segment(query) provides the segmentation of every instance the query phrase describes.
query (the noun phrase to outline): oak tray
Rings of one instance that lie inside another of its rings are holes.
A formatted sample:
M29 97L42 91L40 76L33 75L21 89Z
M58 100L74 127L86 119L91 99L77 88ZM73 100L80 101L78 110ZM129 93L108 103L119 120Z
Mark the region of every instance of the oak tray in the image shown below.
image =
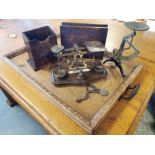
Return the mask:
M123 67L127 77L123 80L117 67L109 65L106 65L105 67L108 73L107 77L93 82L92 84L99 88L104 88L108 90L109 94L108 96L102 96L98 94L90 94L90 98L80 103L76 103L76 99L82 96L87 88L81 86L75 85L60 86L58 87L52 84L50 78L50 72L51 64L48 64L43 68L37 71L34 71L27 62L28 56L28 52L24 46L24 48L14 51L4 57L3 58L4 62L8 64L15 69L16 72L23 78L33 85L37 90L38 88L43 95L48 98L50 102L62 111L69 117L90 134L92 134L94 130L98 127L100 123L105 117L115 104L119 97L124 93L127 88L138 74L142 68L142 65L134 63L128 62L123 63Z

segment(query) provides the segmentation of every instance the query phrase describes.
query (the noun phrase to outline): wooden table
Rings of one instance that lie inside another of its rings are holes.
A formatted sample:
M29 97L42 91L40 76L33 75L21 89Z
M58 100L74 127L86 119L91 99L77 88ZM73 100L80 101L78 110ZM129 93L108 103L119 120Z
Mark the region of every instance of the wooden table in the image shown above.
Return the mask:
M135 38L134 43L141 52L139 57L135 61L139 62L144 65L143 69L139 75L135 80L134 83L140 83L141 87L137 95L129 102L125 101L120 101L115 105L111 111L103 121L94 134L132 134L137 126L140 119L154 90L155 61L155 51L154 53L155 46L154 42L155 38L155 32L139 32ZM0 63L0 85L1 87L9 98L12 104L14 100L21 106L36 120L51 134L87 134L84 130L63 113L54 106L49 103L48 99L41 95L39 91L27 82L16 73L11 67L6 64L1 60ZM104 23L109 25L109 31L106 45L109 47L118 47L123 36L124 35L129 33L129 30L124 27L122 23L115 20L1 20L0 25L9 26L5 29L0 29L0 52L1 56L12 51L24 46L23 40L21 34L21 32L38 27L45 25L50 25L55 32L59 33L59 26L62 21L82 22L93 23ZM17 34L17 38L8 39L8 34L15 33Z

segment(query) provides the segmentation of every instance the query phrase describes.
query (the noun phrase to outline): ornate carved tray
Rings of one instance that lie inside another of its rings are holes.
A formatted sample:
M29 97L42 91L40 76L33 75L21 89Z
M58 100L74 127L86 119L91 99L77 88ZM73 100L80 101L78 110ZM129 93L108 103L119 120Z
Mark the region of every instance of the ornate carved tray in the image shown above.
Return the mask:
M27 51L24 46L24 48L15 51L3 57L4 62L5 62L15 69L18 74L23 78L33 85L42 92L42 94L48 98L50 102L56 106L62 111L69 117L73 120L89 133L91 134L97 127L111 109L115 104L118 99L138 74L142 68L142 65L133 63L123 63L123 67L126 73L127 77L123 80L117 68L113 66L105 66L109 75L104 79L93 82L93 84L99 88L106 88L109 92L109 96L102 96L98 94L91 94L89 99L79 103L76 102L76 99L83 95L85 91L85 87L77 86L73 85L65 86L58 87L52 84L50 78L50 63L42 69L38 71L34 71L27 62L28 56Z

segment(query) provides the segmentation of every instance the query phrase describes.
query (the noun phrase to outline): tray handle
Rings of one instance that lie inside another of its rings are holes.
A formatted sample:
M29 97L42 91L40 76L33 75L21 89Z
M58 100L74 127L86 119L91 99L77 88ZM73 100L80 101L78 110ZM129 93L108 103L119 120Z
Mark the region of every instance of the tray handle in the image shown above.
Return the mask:
M140 88L140 84L137 84L131 87L130 85L128 88L127 88L124 94L120 96L119 100L123 100L121 99L128 101L132 99L137 93ZM132 90L130 94L131 95L126 95L129 90Z

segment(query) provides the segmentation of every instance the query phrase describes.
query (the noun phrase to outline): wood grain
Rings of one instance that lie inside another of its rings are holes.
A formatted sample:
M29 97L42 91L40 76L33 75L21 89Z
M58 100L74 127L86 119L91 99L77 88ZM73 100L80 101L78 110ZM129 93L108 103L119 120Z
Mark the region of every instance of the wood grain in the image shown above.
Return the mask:
M41 94L39 90L37 90L31 85L19 76L15 71L11 69L11 67L1 61L0 60L0 65L2 68L0 75L1 79L6 79L4 80L0 80L0 83L2 87L4 87L9 94L12 94L12 96L16 101L33 115L35 114L35 119L36 119L50 132L48 133L53 133L53 127L56 132L56 133L63 134L89 134L86 132L78 125L68 117L62 112L55 107L54 105L50 104L48 99ZM99 127L95 132L95 134L127 134L127 132L131 126L132 123L134 119L136 119L137 112L145 100L147 95L152 93L153 90L150 90L153 84L153 81L154 77L145 70L143 69L141 73L137 78L138 81L141 82L141 88L139 92L135 98L129 102L121 101L116 104L116 105L103 121ZM12 76L11 77L13 78L6 78L8 77ZM27 106L27 108L24 107Z
M130 102L121 101L117 102L110 112L102 122L100 126L95 130L94 134L129 134L133 133L136 127L152 93L154 88L155 66L154 59L155 61L155 54L154 52L155 46L154 42L155 38L155 32L139 32L135 39L134 43L141 52L140 57L136 58L136 61L144 65L140 75L136 78L134 83L140 83L141 85L140 91L138 93ZM88 134L80 126L76 124L54 106L52 106L49 102L39 91L35 89L28 83L24 80L14 71L7 65L0 61L0 84L3 89L9 94L35 119L51 134ZM21 36L21 32L42 26L49 25L59 34L59 26L62 21L77 22L95 23L102 24L109 24L109 30L106 45L109 48L114 47L118 47L123 36L124 35L130 32L129 30L124 27L122 23L115 20L75 20L70 20L4 20L6 21L1 20L0 23L9 26L9 31L4 30L0 30L0 54L2 55L6 54L23 46L24 44ZM13 32L17 34L18 37L15 39L8 39L8 33Z
M127 77L124 80L120 75L120 74L116 69L116 67L106 66L104 67L108 70L108 75L105 79L101 79L92 83L100 88L105 88L109 91L109 95L104 97L98 94L91 94L91 97L87 100L84 101L80 104L77 103L76 100L79 96L83 95L85 91L85 87L77 86L72 85L68 86L57 87L50 82L50 72L51 64L46 66L39 71L34 71L27 62L28 58L28 53L27 49L22 48L23 52L17 49L17 53L13 52L7 57L3 57L3 61L10 65L22 77L33 85L38 89L48 98L51 103L55 105L67 115L82 127L90 133L94 130L108 113L121 95L137 75L140 71L142 69L142 65L137 64L128 62L129 63L123 63L123 68L125 69ZM7 58L11 56L11 59Z

